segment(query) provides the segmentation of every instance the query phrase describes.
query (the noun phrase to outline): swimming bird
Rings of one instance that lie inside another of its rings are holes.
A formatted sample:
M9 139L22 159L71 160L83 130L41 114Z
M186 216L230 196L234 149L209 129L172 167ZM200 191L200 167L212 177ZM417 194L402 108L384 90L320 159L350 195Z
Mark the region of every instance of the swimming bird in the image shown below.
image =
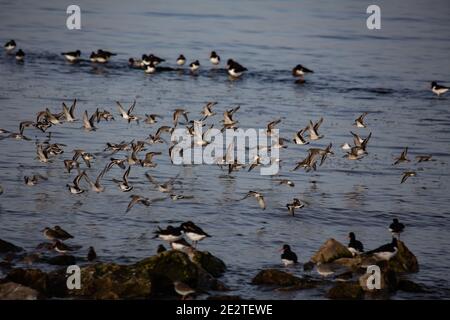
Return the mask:
M228 73L232 78L238 78L246 71L248 71L248 69L242 66L242 65L231 59L229 59L227 63L227 67Z
M251 196L255 198L258 202L259 205L261 209L265 210L266 208L266 203L264 199L264 197L261 193L254 191L249 191L244 198L240 199L243 200Z
M90 262L94 261L97 257L97 255L95 249L91 246L90 245L89 250L87 256L87 260Z
M48 178L38 174L30 177L29 176L25 176L24 179L26 185L29 186L33 186L37 184L39 180L48 180Z
M145 65L141 59L129 58L128 61L128 66L131 68L138 69L142 69Z
M368 113L366 112L365 112L362 114L355 120L354 125L355 126L359 128L365 128L368 126L364 123L364 119Z
M433 81L431 84L431 88L432 92L439 96L445 93L449 90L449 88L441 85L438 85L437 82Z
M90 118L89 118L87 110L85 110L85 111L83 114L83 128L87 131L94 131L96 130L95 123L94 125L96 115L93 113Z
M193 61L192 63L190 63L189 67L191 72L194 72L200 68L200 64L198 60Z
M175 177L170 179L162 184L157 182L150 174L146 173L145 174L147 178L151 183L157 187L160 192L167 193L171 192L173 189L173 185L175 181L178 177L178 175Z
M80 50L76 50L76 51L69 52L65 52L61 53L66 59L68 61L72 63L78 61L81 55L81 51Z
M292 69L292 73L294 77L302 77L306 74L309 73L313 73L315 72L305 67L300 64L299 64Z
M104 64L108 62L109 60L109 56L103 53L99 53L91 52L90 59L91 62L96 63Z
M70 108L68 108L66 104L64 102L62 103L64 116L67 122L74 122L76 119L74 113L77 101L75 98Z
M355 256L360 254L365 251L364 250L363 245L360 241L356 240L356 237L354 233L352 232L350 232L348 236L349 240L348 248L352 255Z
M134 205L138 203L142 204L148 207L149 205L150 207L151 202L148 198L137 195L131 195L130 198L132 199L129 203L127 207L126 212L127 213L131 210Z
M397 240L394 236L391 243L383 245L373 250L367 252L363 255L372 255L376 258L380 260L389 260L395 256L397 254L398 250L398 245Z
M24 61L25 55L24 51L21 49L19 49L15 55L15 57L16 61L20 62Z
M408 148L409 147L405 147L405 149L404 149L399 157L395 159L395 161L393 165L396 165L402 162L409 162L411 161L407 158Z
M145 64L144 72L147 74L152 74L156 72L156 66L155 66L153 61L151 61L150 64L146 65Z
M61 226L56 225L55 227L54 225L54 231L56 232L58 240L66 240L74 238L74 236L73 236L69 233L60 227Z
M73 183L72 185L68 184L67 185L67 186L69 190L72 194L80 194L86 191L80 187L80 182L82 177L85 177L86 174L84 170L83 172L80 173L74 178Z
M187 59L183 56L185 55L180 54L176 61L176 64L179 66L183 66L185 64L186 60Z
M414 158L417 160L417 163L426 162L431 160L432 159L432 155L419 155Z
M178 295L182 296L182 300L184 300L190 295L195 293L196 291L186 284L182 282L178 281L176 281L172 284L174 284L174 289Z
M179 240L183 238L182 229L181 227L174 227L170 225L165 229L161 229L159 226L155 232L154 230L155 237L154 235L153 239L158 238L164 241L171 242Z
M10 52L16 48L16 42L13 40L11 40L7 42L4 45L4 49L8 52Z
M205 232L191 221L188 221L181 224L180 227L186 235L192 242L193 240L193 245L195 248L197 244L200 240L201 241L207 237L211 237L210 235Z
M305 205L305 203L304 203L297 198L294 198L292 203L285 204L290 214L293 216L295 215L295 209L300 209L304 207Z
M150 61L151 63L152 61L155 66L156 66L161 63L165 61L165 59L163 59L152 54L149 54L148 58Z
M399 222L400 221L396 218L394 218L392 223L389 226L389 230L395 238L400 238L400 234L404 231L405 227L405 225Z
M214 51L212 51L210 55L210 62L214 65L218 65L220 62L220 56Z
M284 265L287 266L291 265L296 264L298 263L298 259L296 254L293 252L288 244L284 244L281 250L280 251L282 252L281 256L281 260Z
M137 116L132 114L133 111L136 105L136 100L134 100L132 104L128 110L126 112L125 110L122 106L119 101L115 101L118 106L119 112L120 112L122 117L130 123L132 121L138 121L139 119Z
M295 185L293 181L286 179L281 179L283 180L279 180L278 183L280 185L284 184L289 186L291 187L295 187Z
M100 49L98 49L97 52L97 54L103 55L107 57L108 59L112 56L116 56L117 55L116 53L112 53L112 52Z
M0 194L1 196L4 192L4 190L2 186L0 184Z
M410 177L415 177L417 175L415 171L406 171L404 172L403 172L402 176L401 183L403 183Z
M122 180L119 180L113 179L114 182L118 184L119 187L122 192L128 192L132 190L133 188L133 186L129 184L128 177L130 172L131 166L128 166L128 167L124 174L122 178Z

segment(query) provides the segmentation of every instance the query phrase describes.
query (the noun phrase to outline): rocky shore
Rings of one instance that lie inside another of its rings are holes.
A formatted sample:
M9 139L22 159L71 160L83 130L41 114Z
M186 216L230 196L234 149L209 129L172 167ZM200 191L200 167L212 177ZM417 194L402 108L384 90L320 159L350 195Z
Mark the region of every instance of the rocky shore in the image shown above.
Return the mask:
M52 255L47 253L45 244L39 245L35 252L27 252L11 243L0 239L0 299L50 299L55 298L78 299L176 299L180 297L174 289L174 282L183 282L195 291L194 297L201 299L213 299L217 300L240 299L238 295L228 294L230 290L219 278L226 272L226 265L222 260L205 251L197 251L183 252L174 250L165 251L132 264L125 265L99 261L89 262L84 258L80 258L70 255ZM344 245L333 239L328 239L306 264L290 268L283 267L260 270L250 282L254 285L266 290L272 288L276 290L318 290L323 293L324 298L333 299L358 299L389 298L399 290L411 292L426 292L424 287L409 280L407 274L419 272L418 260L402 241L398 241L398 252L390 261L378 261L370 256L353 256ZM67 265L80 265L80 289L67 289ZM381 269L380 289L372 289L368 287L369 275L366 267L377 265ZM43 271L34 265L48 264L53 266L53 271Z

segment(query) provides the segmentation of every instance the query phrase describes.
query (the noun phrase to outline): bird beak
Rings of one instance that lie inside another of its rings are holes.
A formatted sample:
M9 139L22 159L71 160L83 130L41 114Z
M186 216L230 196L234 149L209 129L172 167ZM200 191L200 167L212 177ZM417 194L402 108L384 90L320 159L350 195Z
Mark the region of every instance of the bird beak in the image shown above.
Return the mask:
M279 249L279 252L284 252L284 248L280 248L282 249Z

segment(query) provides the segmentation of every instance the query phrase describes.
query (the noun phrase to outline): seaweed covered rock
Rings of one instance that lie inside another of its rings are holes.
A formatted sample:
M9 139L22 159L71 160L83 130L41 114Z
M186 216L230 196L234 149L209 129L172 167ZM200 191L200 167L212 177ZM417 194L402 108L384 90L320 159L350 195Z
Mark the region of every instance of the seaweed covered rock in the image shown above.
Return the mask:
M13 244L4 240L0 239L0 253L4 253L19 252L23 251L23 248L16 246Z
M330 238L324 243L316 253L312 256L310 260L315 263L328 263L340 258L352 258L352 254L347 248L347 247L342 244L334 239Z
M359 300L364 298L364 291L361 287L357 282L338 282L331 288L327 291L326 297L330 299L343 300Z
M6 277L6 281L11 281L36 290L39 292L43 293L47 292L48 276L46 273L38 269L23 269L17 268L11 270Z
M0 300L36 300L42 298L41 294L36 290L22 285L17 283L11 282L7 282L0 285Z
M252 284L257 285L274 285L284 287L292 287L296 289L296 290L313 288L317 286L318 282L314 280L310 279L301 278L293 275L289 273L276 269L266 269L260 271L252 280Z
M214 277L218 277L222 275L226 270L226 266L224 262L220 259L214 256L210 253L206 251L195 251L192 258L192 261L199 264L199 265Z
M418 261L416 257L408 248L403 242L398 240L397 242L398 250L397 254L393 258L388 261L388 269L398 273L414 273L419 271L419 266Z

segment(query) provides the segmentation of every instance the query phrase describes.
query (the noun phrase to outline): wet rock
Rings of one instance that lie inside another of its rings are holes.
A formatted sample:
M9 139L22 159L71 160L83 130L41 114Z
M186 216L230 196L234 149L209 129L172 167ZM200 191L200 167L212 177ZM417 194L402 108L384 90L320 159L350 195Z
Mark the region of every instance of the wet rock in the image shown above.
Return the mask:
M195 251L192 258L192 261L201 265L203 269L204 269L214 277L218 277L222 275L226 270L226 266L224 262L210 253L205 251Z
M336 276L335 279L338 281L348 281L352 279L353 277L353 273L352 271L349 271L342 273Z
M51 265L67 266L76 264L76 259L74 256L70 255L60 255L56 256L46 259L46 262Z
M399 281L397 286L399 291L400 290L405 292L416 293L423 293L427 291L420 285L412 281L404 279L399 280Z
M47 291L47 285L48 277L46 273L38 269L21 269L17 268L11 270L6 277L6 281L11 281L36 290L39 292L44 293Z
M362 258L360 257L357 257L353 258L341 258L334 260L334 263L337 264L344 266L350 269L355 270L359 269L362 263Z
M259 272L252 280L252 284L257 285L275 285L285 287L294 287L296 290L313 288L317 286L318 282L314 280L305 278L301 278L280 270L274 269L266 269Z
M111 263L99 263L82 268L81 274L81 290L70 290L69 295L95 299L122 299L147 298L151 295L152 284L149 276L141 273L136 273L134 269L130 266L123 266Z
M419 271L419 266L418 261L416 257L407 247L402 241L398 241L398 252L393 258L389 260L388 264L388 268L393 271L399 273L414 273Z
M0 300L35 300L43 298L41 294L36 290L22 285L17 283L11 282L0 284Z
M364 291L361 287L357 282L337 282L332 288L327 291L326 297L330 299L343 300L359 300L364 298Z
M41 254L37 253L26 254L20 261L22 261L20 262L29 265L31 265L35 263L41 262L42 260Z
M4 240L0 239L0 253L20 252L23 251L23 248L16 246L13 244Z
M315 263L328 263L340 258L352 258L352 254L347 248L347 247L343 245L339 242L334 239L330 238L325 242L322 246L313 256L310 260Z

